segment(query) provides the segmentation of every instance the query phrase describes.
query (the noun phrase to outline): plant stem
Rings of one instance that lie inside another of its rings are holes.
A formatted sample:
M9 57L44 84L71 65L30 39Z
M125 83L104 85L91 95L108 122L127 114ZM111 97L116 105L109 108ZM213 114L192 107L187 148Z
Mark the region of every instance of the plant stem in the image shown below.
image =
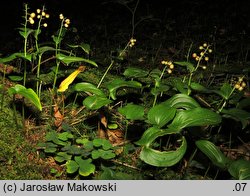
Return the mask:
M98 89L102 83L108 72L111 68L113 66L114 60L111 60L111 62L107 69L103 75L97 86Z
M37 87L36 85L37 89L37 93L40 100L40 90L39 92L40 87L39 89L41 83L40 78L40 68L42 56L41 53L38 57L38 61L37 72Z
M133 39L135 28L135 14L140 0L137 0L136 4L133 10L131 10L132 12L132 20L131 18L132 28L131 36Z

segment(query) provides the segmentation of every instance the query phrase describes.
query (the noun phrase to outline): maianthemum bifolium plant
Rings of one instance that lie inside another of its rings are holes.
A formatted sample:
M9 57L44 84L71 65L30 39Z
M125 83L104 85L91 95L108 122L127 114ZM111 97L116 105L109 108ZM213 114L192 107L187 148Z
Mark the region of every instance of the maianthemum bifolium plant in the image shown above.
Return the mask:
M48 156L53 156L56 162L65 166L66 172L79 178L95 176L103 170L105 174L109 173L108 178L115 178L112 167L105 167L129 155L129 145L132 150L139 149L137 159L141 159L142 164L162 168L171 167L187 159L186 169L190 166L195 159L198 149L207 156L211 163L221 170L228 171L234 179L250 179L250 172L249 161L243 159L235 160L228 158L218 147L214 136L219 135L224 120L230 119L236 122L240 122L243 130L247 127L250 115L244 108L250 105L248 99L243 97L242 92L246 86L245 76L239 76L236 81L225 80L224 83L213 86L206 86L198 76L209 67L209 54L213 52L211 44L203 43L199 48L199 52L195 52L191 55L193 59L185 61L173 61L165 59L158 63L160 68L149 70L136 67L127 67L123 73L110 79L110 71L115 63L124 58L124 53L128 52L133 49L137 40L132 36L116 58L110 58L110 63L104 73L99 76L97 84L87 81L75 82L76 78L90 65L98 67L96 63L90 59L74 55L74 49L82 49L83 54L91 52L88 44L68 45L72 50L66 50L62 48L62 41L71 21L62 14L59 14L60 25L56 34L52 36L53 45L44 45L40 43L39 36L45 28L49 26L46 22L50 17L45 7L30 13L26 3L24 9L24 22L19 31L24 40L24 46L22 51L0 59L0 63L6 64L20 58L24 77L11 77L17 84L8 89L9 95L13 95L13 106L17 94L27 99L42 113L44 107L49 107L51 118L55 119L57 123L51 124L44 141L38 144L39 149L43 149ZM49 97L50 103L46 106L41 100L41 95L47 90L43 88L44 81L41 76L43 62L53 61L55 66L51 68L53 75ZM95 133L94 129L86 126L86 130L82 130L75 126L79 122L83 123L104 112L113 118L104 121L104 118L97 118L98 132L102 129L99 121L104 125L102 138ZM74 71L65 77L57 88L57 81L61 66L74 66ZM27 78L32 75L36 76L34 89L25 87ZM185 75L175 75L177 66L186 70ZM5 74L2 81L2 98L5 94ZM189 146L197 146L192 150L190 158L186 155ZM34 45L28 46L28 39L34 39ZM75 98L66 103L65 100L73 94ZM195 139L190 140L194 135L194 130L197 126L199 131L195 133ZM60 178L61 173L51 170ZM57 99L62 100L62 104L53 101ZM136 124L140 126L135 129L130 129ZM116 134L122 132L124 136L120 137ZM133 134L137 135L136 139L130 138ZM75 103L80 99L82 106ZM23 102L23 119L24 117L24 108L25 102ZM204 137L204 132L208 133L208 137ZM129 99L132 91L133 100ZM115 140L119 139L119 145Z

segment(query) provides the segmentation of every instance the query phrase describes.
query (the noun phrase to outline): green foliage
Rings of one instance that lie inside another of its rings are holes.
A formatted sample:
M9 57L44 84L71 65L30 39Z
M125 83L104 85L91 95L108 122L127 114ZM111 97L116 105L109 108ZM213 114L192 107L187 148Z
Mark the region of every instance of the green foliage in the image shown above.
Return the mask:
M142 84L136 81L126 81L122 79L117 79L112 81L107 84L107 88L109 91L110 96L114 101L116 98L116 93L118 89L124 87L137 88L141 88L142 86Z
M23 96L30 101L41 111L42 111L42 108L39 97L37 95L31 88L28 88L28 89L22 85L21 85L18 84L13 87L9 88L8 91L10 95L18 94Z
M65 18L63 18L59 29L52 37L52 43L42 43L39 36L42 32L41 23L35 28L28 28L28 8L25 4L25 21L18 30L23 40L24 45L20 52L14 52L8 56L0 58L0 62L4 68L4 76L0 85L1 95L1 109L3 108L5 97L14 99L16 95L21 95L30 102L40 111L38 120L42 119L42 115L46 115L60 123L48 124L53 129L46 133L45 142L38 145L39 148L44 150L45 154L53 157L58 164L64 165L68 174L74 174L86 177L99 172L97 179L134 179L133 175L119 171L115 171L110 167L106 167L102 164L115 158L128 161L127 157L132 155L137 164L144 167L148 165L161 168L171 167L180 162L194 144L203 152L216 167L228 171L234 179L250 179L249 161L243 160L231 160L214 144L221 141L216 139L224 125L224 121L228 119L241 123L242 129L246 129L249 124L250 114L247 110L250 104L249 98L243 98L242 90L246 85L243 75L236 84L227 78L215 85L210 81L204 81L214 75L206 76L199 68L207 69L205 65L201 64L202 60L209 61L207 55L213 51L209 48L213 45L204 43L200 48L200 54L192 53L196 61L189 60L188 54L187 59L173 62L163 61L161 68L144 69L130 65L122 73L117 75L108 72L115 66L122 66L121 62L129 57L128 53L137 40L132 37L123 49L117 49L117 55L104 58L112 60L104 72L97 70L99 63L89 59L92 54L90 45L85 43L75 44L62 44L68 29L64 26ZM81 62L86 63L93 66L91 71L99 73L91 75L89 71L83 78L83 74L79 74L79 82L57 94L57 78L65 76L65 68L79 66ZM8 78L17 83L8 87L5 81L6 63L13 63L20 59L23 76L8 75ZM88 121L93 123L95 128L98 123L98 131L104 131L106 139L97 138L88 126L84 131L76 125ZM117 144L109 138L107 131L121 131L125 131L125 138L120 138L114 134L118 139L130 142L130 148L122 144ZM11 163L14 158L10 155L16 151L6 142L1 140L0 145L6 154L2 153L3 160ZM182 69L186 69L184 73L178 73L170 77L168 74L172 73L175 65ZM14 104L15 129L19 129L19 118ZM130 9L133 16L132 23L133 28L131 34L134 35L135 25L135 9ZM129 133L133 128L137 130L135 138L126 138L135 133ZM119 153L114 145L122 145L123 153ZM199 129L198 133L193 137L191 129ZM52 85L52 90L48 90L42 85ZM42 111L42 104L51 111ZM40 66L47 61L53 61L45 66ZM23 121L25 116L24 107L22 109ZM28 80L32 88L26 88ZM204 139L205 132L208 132L207 140ZM106 114L105 118L101 117L102 111ZM95 82L91 82L90 77L95 78ZM135 99L130 100L132 92ZM47 74L47 69L53 70ZM49 74L51 79L45 79ZM61 132L55 131L57 127ZM53 174L57 172L52 168ZM139 149L137 154L134 149ZM27 46L30 41L31 46ZM119 96L121 92L124 96ZM75 99L70 98L75 95ZM139 124L139 129L135 126ZM194 158L192 154L190 160ZM36 85L32 86L33 81ZM64 50L63 46L67 46Z
M212 142L205 140L199 140L195 142L197 146L206 156L208 156L210 160L211 160L213 164L223 169L225 169L230 163L230 161Z
M236 160L232 160L228 158L220 151L218 147L213 144L212 142L205 140L199 140L195 142L197 146L212 162L212 163L222 169L227 169L234 179L241 180L249 180L250 178L250 162L246 160L240 159Z
M81 138L74 136L71 132L67 131L60 133L54 132L56 131L51 131L46 134L46 143L40 143L38 146L43 149L47 153L52 154L57 162L61 164L66 163L66 170L68 174L78 173L79 175L84 177L92 174L95 172L96 166L93 161L99 159L104 160L108 160L112 159L117 155L114 153L114 149L112 145L108 140L96 138L97 139L90 140L86 138Z
M117 110L127 118L125 119L134 120L140 120L144 118L144 107L139 105L131 104L127 104L126 106L121 108L121 107Z
M147 163L154 166L161 167L169 167L174 165L180 161L184 155L186 151L187 145L185 138L183 136L181 146L177 149L173 151L166 151L164 152L150 148L146 147L143 147L141 152L140 154L140 158Z
M69 56L65 55L61 53L57 54L56 58L64 63L68 65L68 64L76 62L85 62L95 66L98 67L98 66L95 62L88 59L82 58L83 57Z

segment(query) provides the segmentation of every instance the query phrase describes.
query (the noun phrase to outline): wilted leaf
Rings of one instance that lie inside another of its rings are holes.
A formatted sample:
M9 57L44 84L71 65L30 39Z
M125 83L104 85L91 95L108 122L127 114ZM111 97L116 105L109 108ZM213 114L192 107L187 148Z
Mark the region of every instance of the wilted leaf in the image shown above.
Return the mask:
M80 66L79 68L72 73L65 79L62 81L59 87L58 92L63 92L68 89L68 86L72 83L79 73L85 70L86 66Z

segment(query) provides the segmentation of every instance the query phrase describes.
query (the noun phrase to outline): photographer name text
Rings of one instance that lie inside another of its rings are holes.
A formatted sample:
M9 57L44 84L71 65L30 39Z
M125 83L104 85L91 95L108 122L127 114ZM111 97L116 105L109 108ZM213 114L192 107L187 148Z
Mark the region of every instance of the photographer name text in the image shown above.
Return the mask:
M32 184L22 183L19 189L19 191L24 192L45 192L49 191L54 192L66 191L71 192L79 191L86 192L113 192L117 191L117 187L116 183L97 184L77 183L57 184L48 183L46 184Z

